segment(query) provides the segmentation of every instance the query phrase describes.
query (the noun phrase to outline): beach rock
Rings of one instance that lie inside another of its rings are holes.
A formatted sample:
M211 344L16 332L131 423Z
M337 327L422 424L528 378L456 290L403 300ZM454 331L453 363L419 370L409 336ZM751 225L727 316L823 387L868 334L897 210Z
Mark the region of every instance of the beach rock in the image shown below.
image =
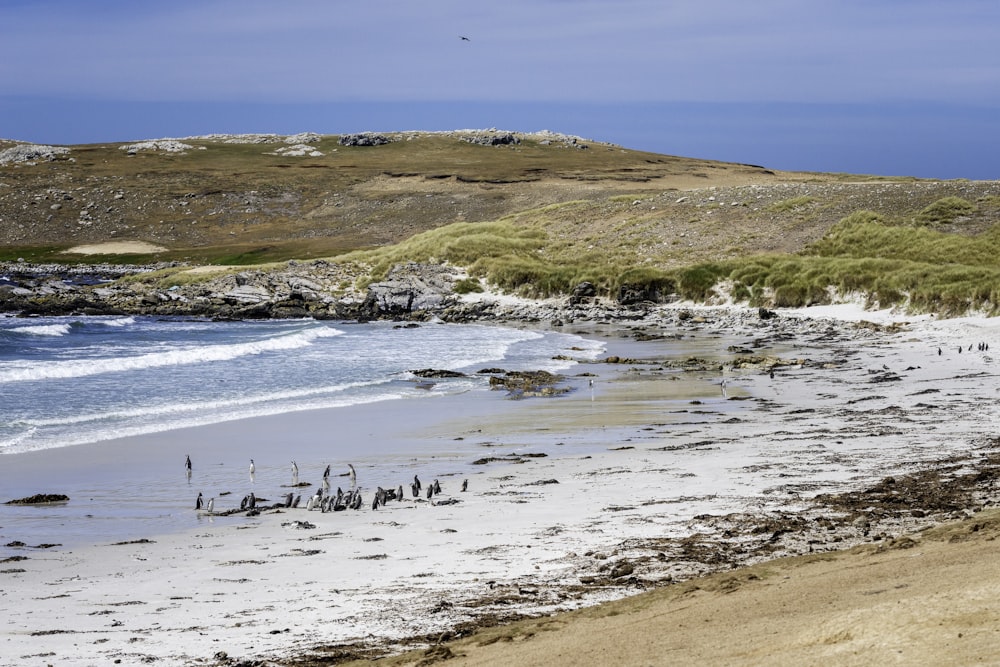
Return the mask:
M634 566L629 562L624 560L614 565L610 572L609 576L613 579L615 579L628 576L634 573Z
M576 286L573 290L568 300L569 305L577 305L588 301L597 296L596 287L590 282L585 281Z
M40 504L69 502L69 497L62 494L37 494L32 496L8 501L4 504L11 505L19 505Z
M560 387L554 386L563 380L562 376L540 370L538 371L508 371L502 376L490 376L490 389L507 389L509 398L542 397L548 397L560 395L569 391L569 387Z
M455 279L451 270L444 266L412 263L397 265L392 268L384 281L369 286L367 295L360 309L360 317L366 319L408 317L422 311L439 310L455 302L456 298L452 291Z
M467 377L464 373L449 370L437 369L431 369L412 370L410 372L417 377L438 379L445 378L456 378Z
M228 292L222 297L228 302L234 304L254 304L263 302L267 300L271 297L270 293L262 287L246 285L240 285Z
M665 303L679 299L674 290L673 284L665 284L646 283L642 284L624 284L620 286L616 298L617 302L622 305L636 305L644 303L655 304Z

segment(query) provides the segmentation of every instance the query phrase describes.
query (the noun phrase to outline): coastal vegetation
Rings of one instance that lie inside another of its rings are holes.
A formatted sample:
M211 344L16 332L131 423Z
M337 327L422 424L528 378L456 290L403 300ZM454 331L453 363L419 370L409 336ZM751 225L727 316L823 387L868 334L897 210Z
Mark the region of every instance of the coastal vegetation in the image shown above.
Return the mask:
M153 146L81 145L41 163L0 166L0 261L141 263L168 262L219 267L202 273L170 269L145 277L165 286L186 284L241 270L266 270L288 260L322 259L346 267L358 289L384 278L393 266L408 262L446 263L466 271L456 290L474 292L486 285L532 298L565 295L585 281L610 298L629 290L701 301L734 301L756 306L805 306L847 299L945 314L978 311L994 315L1000 307L1000 228L1000 186L997 182L929 181L912 178L781 172L758 167L653 154L563 135L459 131L450 133L394 133L377 146L346 145L333 135L207 137L154 142ZM154 243L165 250L154 253L73 255L74 246L125 239Z

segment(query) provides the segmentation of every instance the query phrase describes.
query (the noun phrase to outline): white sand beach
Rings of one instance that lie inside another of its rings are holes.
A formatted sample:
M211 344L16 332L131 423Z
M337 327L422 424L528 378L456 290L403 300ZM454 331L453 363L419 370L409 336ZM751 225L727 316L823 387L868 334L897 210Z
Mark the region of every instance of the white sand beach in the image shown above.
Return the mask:
M709 573L787 556L882 542L943 521L967 517L997 501L997 488L984 489L968 507L824 527L829 509L813 504L816 494L845 492L951 460L953 475L971 469L994 449L1000 412L994 348L1000 351L1000 324L989 319L936 320L842 308L781 313L769 321L723 309L698 309L680 332L706 351L702 363L665 359L662 341L637 342L630 325L566 325L607 339L607 354L620 362L579 364L566 377L575 391L563 397L509 401L492 392L280 415L10 457L0 474L4 487L52 492L68 477L121 480L117 497L70 499L75 513L89 501L105 512L148 494L172 513L193 514L196 493L215 499L215 515L202 511L196 529L157 531L155 522L123 527L120 543L86 543L86 515L72 514L68 546L8 545L0 570L0 665L225 664L234 660L269 660L283 665L308 655L375 657L461 635L454 630L585 607ZM333 464L332 488L349 486L346 463L353 463L365 502L362 510L324 513L304 509L327 463ZM288 492L303 493L300 507L222 516L252 490L266 507ZM741 369L711 361L730 341L767 353ZM323 446L333 438L358 442L357 457L332 462ZM404 489L404 497L374 511L369 505L376 487ZM416 474L425 485L439 480L441 495L413 497L408 486ZM798 528L762 532L761 525L801 516ZM306 487L292 489L288 462L295 459ZM641 324L644 332L674 335L652 321ZM190 481L183 473L185 455L195 462ZM246 465L253 457L257 470L251 483ZM14 537L16 523L5 523L2 534ZM546 664L573 664L547 655Z

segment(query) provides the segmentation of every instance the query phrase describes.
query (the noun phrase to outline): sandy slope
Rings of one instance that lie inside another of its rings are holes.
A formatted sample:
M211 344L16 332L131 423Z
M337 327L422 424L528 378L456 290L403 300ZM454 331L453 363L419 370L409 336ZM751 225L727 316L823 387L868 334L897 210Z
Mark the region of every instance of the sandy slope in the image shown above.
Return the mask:
M933 529L888 548L867 546L844 552L784 559L709 577L592 608L483 631L469 638L391 660L385 664L415 664L432 656L451 656L447 665L563 665L586 664L645 665L945 665L998 664L1000 657L1000 570L996 539L1000 532L1000 510L989 510L970 520Z

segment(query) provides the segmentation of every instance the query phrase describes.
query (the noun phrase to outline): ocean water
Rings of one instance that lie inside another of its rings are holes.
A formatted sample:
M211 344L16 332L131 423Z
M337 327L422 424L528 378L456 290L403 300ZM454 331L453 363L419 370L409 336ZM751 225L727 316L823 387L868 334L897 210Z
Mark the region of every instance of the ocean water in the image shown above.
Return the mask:
M485 367L501 367L508 370L565 370L575 362L553 357L593 358L603 349L600 343L572 335L479 325L426 324L409 328L383 322L364 324L302 320L238 322L137 317L64 317L26 319L0 318L0 456L42 449L57 448L264 415L475 390L488 387L488 377L474 374ZM424 368L447 369L471 374L468 378L428 384L418 382L411 371Z
M9 543L77 545L135 539L195 527L213 519L192 511L196 494L217 495L216 510L232 509L249 490L273 502L291 489L289 461L299 458L302 482L318 483L323 465L334 464L333 487L343 484L347 460L359 465L365 490L411 478L423 460L439 470L450 445L428 445L360 436L356 417L339 424L337 408L406 400L427 416L438 414L450 395L481 391L484 400L503 401L489 390L489 375L476 373L485 368L575 372L576 361L596 358L604 349L603 343L572 334L532 331L495 326L429 323L408 327L382 322L364 324L305 320L230 322L140 317L94 317L24 318L0 317L0 503L38 493L68 494L69 504L33 506L0 505L0 557L19 550L4 547ZM257 428L256 416L304 414L291 422L295 432L273 433L274 426ZM468 376L435 381L421 380L410 371L427 368L460 371ZM244 419L246 439L234 443L226 423ZM184 454L194 459L194 475L184 477ZM247 478L247 461L257 455L256 479ZM302 411L332 409L312 417ZM384 419L385 411L373 409L374 419Z

